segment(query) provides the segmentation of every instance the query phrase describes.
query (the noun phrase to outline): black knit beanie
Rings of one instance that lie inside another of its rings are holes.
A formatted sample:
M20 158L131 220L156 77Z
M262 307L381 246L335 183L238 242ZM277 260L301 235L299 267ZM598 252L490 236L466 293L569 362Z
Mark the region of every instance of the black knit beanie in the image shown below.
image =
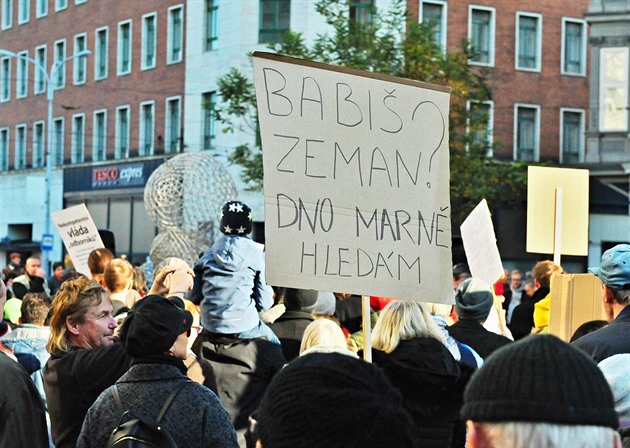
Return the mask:
M251 210L245 203L238 201L229 201L222 206L220 225L221 232L227 235L246 235L252 232L252 215Z
M180 335L190 329L192 325L192 314L188 311L179 307L171 300L159 295L149 295L137 301L129 311L121 327L120 338L124 346L126 353L133 357L144 357L152 355L166 353Z
M402 404L402 397L377 366L359 359L336 353L313 353L295 359L274 377L257 412L259 435L263 448L381 448L390 446L400 448L414 447L413 422Z
M533 335L501 348L488 357L484 365L472 377L465 391L461 417L479 422L536 422L545 423L602 426L615 429L619 426L612 394L604 376L595 363L578 349L551 335Z
M310 290L291 288L286 288L284 298L284 304L287 310L296 310L309 311L313 310L318 298L318 292L314 290Z

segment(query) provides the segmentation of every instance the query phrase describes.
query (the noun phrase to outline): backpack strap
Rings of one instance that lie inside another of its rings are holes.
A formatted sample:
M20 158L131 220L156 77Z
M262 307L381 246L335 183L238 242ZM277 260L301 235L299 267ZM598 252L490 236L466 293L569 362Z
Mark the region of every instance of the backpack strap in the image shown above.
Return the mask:
M112 389L112 393L115 400L117 404L123 411L124 413L125 409L124 406L123 406L119 392L117 387L116 384L114 384Z
M191 382L191 380L184 380L174 388L164 403L157 417L156 422L160 423L172 403L181 390Z

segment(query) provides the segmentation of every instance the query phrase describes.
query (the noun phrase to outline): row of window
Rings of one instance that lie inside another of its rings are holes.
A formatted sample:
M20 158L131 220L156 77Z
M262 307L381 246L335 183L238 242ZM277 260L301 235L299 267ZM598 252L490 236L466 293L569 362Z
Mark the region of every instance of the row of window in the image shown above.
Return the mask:
M16 61L16 98L25 98L28 94L28 66L31 62L35 65L34 76L34 95L45 92L47 79L50 74L54 89L61 89L65 87L66 79L66 69L65 64L68 60L66 39L60 39L54 43L53 63L50 72L46 72L47 62L47 45L42 45L35 48L34 58L30 59L28 51L19 52ZM167 43L167 64L180 63L183 58L183 6L179 5L168 9ZM131 73L132 65L133 23L130 19L118 23L116 73L119 76ZM156 28L157 22L157 13L153 13L142 16L141 70L155 69L157 38ZM94 59L94 80L100 80L107 78L108 72L109 27L102 27L95 30ZM0 59L0 103L11 100L11 88L10 88L12 57L6 56ZM87 58L81 57L74 60L73 85L80 85L86 82ZM88 49L88 37L85 32L74 36L73 54L76 55Z
M513 157L514 161L535 162L540 161L540 106L536 105L516 103L514 107L514 130ZM583 162L585 122L585 113L584 109L560 108L560 162L569 164ZM472 135L473 143L484 143L491 147L492 141L494 109L492 101L469 103L468 107L482 113L487 121L484 131ZM481 138L487 140L482 142Z
M515 68L519 70L541 72L542 62L543 16L536 13L516 12L515 47ZM471 43L473 52L470 63L485 66L494 66L495 50L496 10L492 7L469 5L468 24L468 38ZM562 18L561 61L561 73L567 75L585 76L586 72L587 26L584 20L572 18ZM422 0L420 4L420 17L422 22L426 22L431 24L435 41L446 50L447 36L447 2L443 0Z
M139 117L139 140L132 144L130 139L131 109L129 105L122 106L115 108L115 125L113 129L108 127L108 111L104 109L93 111L92 136L92 161L102 161L107 159L107 150L111 136L108 132L114 131L114 159L125 159L131 156L132 148L138 150L132 155L143 156L152 156L156 150L155 123L155 101L148 101L140 104ZM35 168L45 166L45 121L35 121L31 130L32 136L27 135L29 130L27 124L20 124L15 127L15 136L13 140L15 152L13 168L17 170L29 167ZM163 149L164 153L176 153L181 151L182 102L180 97L166 98L165 127ZM86 161L86 113L72 115L71 129L71 147L70 162L74 164ZM64 129L66 125L62 116L53 120L51 155L54 165L64 164ZM11 141L10 128L0 128L0 170L9 170L9 150ZM29 141L33 142L29 151L28 145ZM163 145L157 137L158 145Z
M11 28L13 25L13 8L14 0L2 0L0 4L2 9L0 20L0 29L5 30ZM17 21L18 25L29 23L31 17L30 4L30 0L17 0ZM48 15L48 0L35 0L35 17L39 19ZM55 11L57 12L68 9L68 0L55 0ZM82 4L87 2L87 0L73 0L76 5Z

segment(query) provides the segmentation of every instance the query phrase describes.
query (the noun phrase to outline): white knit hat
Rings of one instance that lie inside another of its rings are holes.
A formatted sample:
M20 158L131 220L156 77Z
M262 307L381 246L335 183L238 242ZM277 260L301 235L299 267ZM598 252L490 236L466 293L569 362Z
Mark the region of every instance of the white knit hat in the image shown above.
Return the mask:
M336 308L336 298L332 292L323 292L319 291L317 301L313 310L313 314L331 316L335 314Z

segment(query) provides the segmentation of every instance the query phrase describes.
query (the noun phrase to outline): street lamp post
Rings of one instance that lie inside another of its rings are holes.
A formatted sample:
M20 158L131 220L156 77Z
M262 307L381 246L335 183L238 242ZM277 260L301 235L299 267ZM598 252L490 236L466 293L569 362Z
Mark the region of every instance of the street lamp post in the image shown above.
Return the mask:
M57 60L53 63L49 72L46 71L46 67L42 65L35 60L26 56L15 53L11 51L0 49L0 56L11 57L19 60L23 60L34 65L36 69L40 71L46 81L48 110L47 117L47 126L46 165L46 182L45 205L45 225L44 236L49 237L51 234L51 193L52 171L52 161L53 119L54 77L58 70L68 62L77 58L90 56L91 51L84 50L62 60ZM42 250L43 256L42 264L47 274L50 274L49 257L49 250Z

